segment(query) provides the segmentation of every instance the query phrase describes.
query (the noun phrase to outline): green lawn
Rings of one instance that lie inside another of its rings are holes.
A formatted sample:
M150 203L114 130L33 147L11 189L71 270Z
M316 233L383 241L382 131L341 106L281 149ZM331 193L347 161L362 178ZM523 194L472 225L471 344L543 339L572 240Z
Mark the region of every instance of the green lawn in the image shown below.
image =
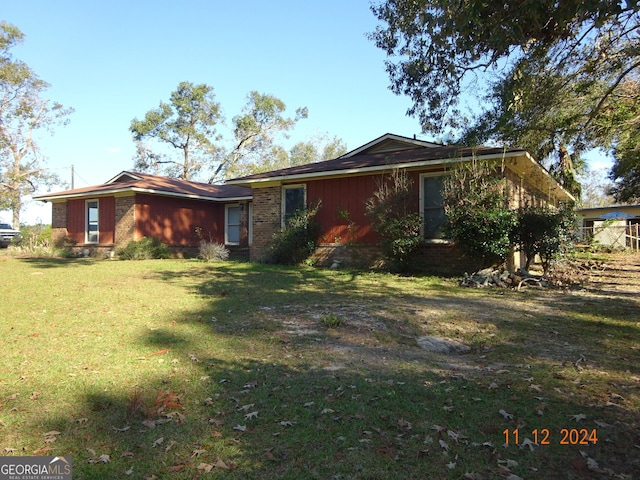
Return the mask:
M640 301L637 294L605 294L601 291L530 290L523 292L458 288L455 279L407 277L376 273L281 267L232 262L214 263L180 260L128 262L91 260L19 259L0 256L2 315L0 326L0 455L72 455L74 479L235 478L341 479L432 478L472 479L639 478L640 465ZM423 335L438 335L458 340L472 347L466 355L438 355L420 350L415 339Z

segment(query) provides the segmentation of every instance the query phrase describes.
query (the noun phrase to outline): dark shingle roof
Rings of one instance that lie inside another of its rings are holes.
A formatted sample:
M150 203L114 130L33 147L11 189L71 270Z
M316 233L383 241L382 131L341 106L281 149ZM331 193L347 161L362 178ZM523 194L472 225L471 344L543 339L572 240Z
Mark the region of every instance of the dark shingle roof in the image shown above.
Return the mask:
M324 174L330 175L398 166L409 166L413 164L433 163L435 165L449 161L459 159L469 158L473 156L497 156L516 152L523 153L523 149L509 149L486 147L439 146L439 147L422 148L370 154L360 154L346 158L342 157L336 159L286 168L237 178L229 180L226 184L235 184L239 185L285 177L300 177L308 175L313 176Z

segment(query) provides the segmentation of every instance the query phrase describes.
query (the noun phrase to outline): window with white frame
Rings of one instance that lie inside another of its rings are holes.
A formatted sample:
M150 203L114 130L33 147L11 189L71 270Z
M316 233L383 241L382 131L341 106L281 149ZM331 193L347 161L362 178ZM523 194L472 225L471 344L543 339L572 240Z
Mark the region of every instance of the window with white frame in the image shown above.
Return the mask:
M242 206L235 204L237 205L227 205L225 211L225 244L238 245L240 241L241 207Z
M424 222L424 240L443 239L442 228L446 220L444 208L443 186L444 174L423 174L421 178L420 188L421 210Z
M87 200L85 205L86 209L85 242L87 243L95 244L99 243L99 204L98 200Z
M303 211L306 207L306 190L305 185L301 184L302 185L291 185L283 187L282 200L282 222L283 226L286 225L287 220L299 211Z

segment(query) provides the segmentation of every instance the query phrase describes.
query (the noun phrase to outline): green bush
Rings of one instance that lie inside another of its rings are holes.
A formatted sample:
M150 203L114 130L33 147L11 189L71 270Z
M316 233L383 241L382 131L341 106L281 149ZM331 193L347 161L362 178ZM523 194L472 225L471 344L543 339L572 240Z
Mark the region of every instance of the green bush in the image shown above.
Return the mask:
M316 206L310 209L296 212L293 216L288 219L285 227L273 235L271 242L267 245L265 255L263 259L266 263L272 263L289 265L298 264L304 261L315 251L321 228L315 218L320 207L320 202Z
M511 247L510 235L517 222L516 212L509 209L506 182L495 167L485 163L473 162L458 167L445 179L443 192L447 220L443 228L444 235L455 241L472 256L480 258L486 264L499 260L503 261L507 256Z
M575 223L575 215L572 208L565 206L557 210L546 207L536 207L529 206L520 209L517 214L517 223L512 231L511 238L513 242L526 256L526 262L525 269L528 269L535 256L540 255L545 273L547 272L551 261L558 255L566 252L573 244L572 234Z
M415 254L420 248L423 242L422 236L423 226L422 216L416 212L417 198L412 189L411 181L406 172L395 169L391 175L381 181L373 196L366 201L366 213L380 239L379 244L385 257L393 267L402 270L407 270Z
M170 251L168 245L164 244L154 237L144 237L137 241L130 241L127 246L117 250L116 253L121 260L134 260L157 259L162 259L169 258Z

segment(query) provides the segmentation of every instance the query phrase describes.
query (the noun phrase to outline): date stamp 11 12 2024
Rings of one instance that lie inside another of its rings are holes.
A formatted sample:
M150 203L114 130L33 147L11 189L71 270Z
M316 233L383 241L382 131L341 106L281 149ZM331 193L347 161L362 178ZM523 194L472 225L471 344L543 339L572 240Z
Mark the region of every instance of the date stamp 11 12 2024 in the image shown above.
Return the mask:
M535 429L523 432L519 429L505 429L503 433L505 441L505 445L518 445L525 439L524 435L528 435L531 437L530 441L537 445L549 445L553 444L566 445L594 445L598 443L597 429L591 429L563 428L555 431L545 428L540 429Z

